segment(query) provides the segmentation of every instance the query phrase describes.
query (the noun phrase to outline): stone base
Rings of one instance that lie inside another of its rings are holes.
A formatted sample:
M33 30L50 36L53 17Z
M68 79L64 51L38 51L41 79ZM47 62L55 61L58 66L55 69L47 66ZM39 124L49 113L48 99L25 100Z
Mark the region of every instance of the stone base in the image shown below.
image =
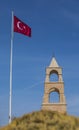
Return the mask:
M55 111L62 113L66 113L66 104L58 103L50 103L52 104L48 103L43 103L42 106L42 110L49 110L53 111L57 112Z

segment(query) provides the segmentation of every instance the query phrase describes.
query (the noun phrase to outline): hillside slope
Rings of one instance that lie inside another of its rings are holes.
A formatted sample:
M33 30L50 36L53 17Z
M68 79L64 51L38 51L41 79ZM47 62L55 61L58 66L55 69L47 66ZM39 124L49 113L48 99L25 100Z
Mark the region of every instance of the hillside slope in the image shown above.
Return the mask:
M22 116L24 117L14 119L11 124L3 128L0 128L0 130L79 130L79 118L73 117L74 116L69 116L65 114L61 114L56 112L48 111L36 111L38 112L33 112L29 114Z

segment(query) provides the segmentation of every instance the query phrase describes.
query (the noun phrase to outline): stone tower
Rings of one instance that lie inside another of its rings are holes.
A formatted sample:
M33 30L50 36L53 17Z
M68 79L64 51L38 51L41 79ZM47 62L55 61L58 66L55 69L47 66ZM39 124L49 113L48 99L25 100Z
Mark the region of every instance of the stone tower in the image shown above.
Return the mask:
M45 84L44 89L44 94L42 106L42 110L48 110L57 111L62 113L66 113L66 102L64 92L64 84L62 76L62 69L58 64L55 58L56 57L53 57L49 66L49 67L46 68L46 77L45 82L44 86ZM50 94L54 92L56 92L57 93L59 97L59 101L57 102L52 103L54 102L51 103L49 100L50 98ZM56 81L50 81L50 77L52 74L56 74L58 78L58 80Z

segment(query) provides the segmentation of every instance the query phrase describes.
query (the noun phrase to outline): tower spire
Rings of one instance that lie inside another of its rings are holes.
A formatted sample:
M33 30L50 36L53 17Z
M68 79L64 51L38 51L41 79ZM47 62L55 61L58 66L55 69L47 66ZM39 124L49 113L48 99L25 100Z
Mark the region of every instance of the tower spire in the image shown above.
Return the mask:
M50 63L49 67L59 67L58 63L57 62L55 57L53 57Z

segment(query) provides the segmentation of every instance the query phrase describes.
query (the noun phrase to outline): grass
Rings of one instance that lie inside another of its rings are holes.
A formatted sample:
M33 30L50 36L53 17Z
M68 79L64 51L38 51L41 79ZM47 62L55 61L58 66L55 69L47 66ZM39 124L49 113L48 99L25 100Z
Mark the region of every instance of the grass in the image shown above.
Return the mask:
M1 130L79 130L79 118L73 117L74 116L70 116L66 114L61 114L56 112L48 111L44 111L40 110L42 111L33 112L29 114L23 116L19 118L14 119L11 124L5 127L1 128L0 129Z

